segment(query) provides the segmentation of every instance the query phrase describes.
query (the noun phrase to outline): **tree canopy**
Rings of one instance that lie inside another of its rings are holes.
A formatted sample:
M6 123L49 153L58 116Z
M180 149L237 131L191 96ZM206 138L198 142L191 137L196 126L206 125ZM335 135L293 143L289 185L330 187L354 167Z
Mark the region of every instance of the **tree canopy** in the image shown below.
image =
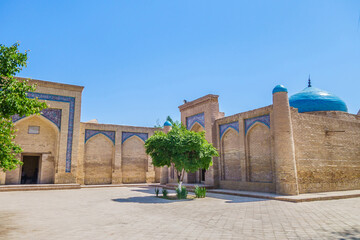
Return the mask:
M46 102L39 102L38 99L33 99L27 98L27 92L32 92L36 90L36 86L29 84L28 80L17 80L14 76L21 71L23 67L26 67L27 63L27 51L21 53L18 48L20 43L16 43L9 47L0 44L0 168L4 171L15 169L21 162L18 158L18 154L22 152L21 147L14 142L15 134L16 130L12 121L12 116L16 114L23 116L23 115L28 116L34 114L39 114L41 110L47 107Z
M185 172L194 172L200 169L208 169L212 164L212 157L218 156L218 152L205 138L205 132L195 132L187 130L183 125L174 123L172 130L167 133L167 134L161 131L158 131L145 142L146 153L151 156L153 164L156 167L170 166L173 164L177 174L178 182L182 182Z

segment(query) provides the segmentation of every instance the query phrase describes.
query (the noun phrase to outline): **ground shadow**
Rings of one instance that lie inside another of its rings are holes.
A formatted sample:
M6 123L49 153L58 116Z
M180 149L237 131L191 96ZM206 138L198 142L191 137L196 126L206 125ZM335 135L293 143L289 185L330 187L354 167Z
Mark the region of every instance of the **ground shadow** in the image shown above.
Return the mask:
M112 201L123 203L129 202L133 203L152 204L163 204L175 202L179 201L177 200L169 200L153 196L141 196L137 197L123 198L112 199Z
M240 203L253 202L264 201L268 201L269 199L256 198L250 197L246 197L230 195L225 194L213 193L207 193L206 196L209 197L219 199L226 200L225 203ZM138 187L137 189L133 189L130 191L133 191L145 193L155 195L155 187ZM169 194L174 193L176 192L173 190L168 190ZM160 188L160 196L161 194L162 187L157 187ZM189 194L194 194L193 192L189 192ZM166 200L164 201L168 201L170 200Z
M338 238L336 239L343 240L360 240L360 229L355 227L351 227L353 228L349 229L339 232L331 232Z

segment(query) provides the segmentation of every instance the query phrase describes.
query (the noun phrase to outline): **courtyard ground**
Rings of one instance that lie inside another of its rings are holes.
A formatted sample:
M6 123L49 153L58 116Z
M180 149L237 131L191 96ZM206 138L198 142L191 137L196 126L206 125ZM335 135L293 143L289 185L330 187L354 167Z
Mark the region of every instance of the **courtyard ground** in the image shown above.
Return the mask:
M360 239L360 198L297 203L243 197L217 194L208 194L208 198L183 201L171 201L154 197L154 189L147 187L115 187L111 188L88 188L73 190L61 190L6 192L0 193L0 239L129 239Z

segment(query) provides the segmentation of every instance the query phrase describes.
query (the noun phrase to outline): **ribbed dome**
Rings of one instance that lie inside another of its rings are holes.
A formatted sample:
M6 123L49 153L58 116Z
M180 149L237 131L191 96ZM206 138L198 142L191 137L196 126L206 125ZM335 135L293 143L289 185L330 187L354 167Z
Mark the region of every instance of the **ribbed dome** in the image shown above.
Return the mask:
M325 111L340 111L347 112L348 110L345 102L338 97L330 93L320 89L309 86L300 92L293 95L289 98L289 102L291 107L298 108L298 112L302 113L302 112Z

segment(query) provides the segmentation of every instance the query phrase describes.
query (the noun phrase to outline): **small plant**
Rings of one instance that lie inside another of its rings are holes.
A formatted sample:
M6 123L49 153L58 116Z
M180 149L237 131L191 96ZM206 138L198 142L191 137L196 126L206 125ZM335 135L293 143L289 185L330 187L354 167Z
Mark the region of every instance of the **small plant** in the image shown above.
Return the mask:
M157 197L158 197L160 190L159 188L155 188L155 191L154 189L156 196Z
M164 189L162 189L162 193L164 198L167 198L168 192L168 190Z
M177 188L176 187L177 198L180 199L185 199L187 198L188 190L187 192L186 187L181 187L181 189Z
M195 185L195 190L194 190L196 198L205 198L206 194L206 188L204 187L200 187L197 185L196 187Z

